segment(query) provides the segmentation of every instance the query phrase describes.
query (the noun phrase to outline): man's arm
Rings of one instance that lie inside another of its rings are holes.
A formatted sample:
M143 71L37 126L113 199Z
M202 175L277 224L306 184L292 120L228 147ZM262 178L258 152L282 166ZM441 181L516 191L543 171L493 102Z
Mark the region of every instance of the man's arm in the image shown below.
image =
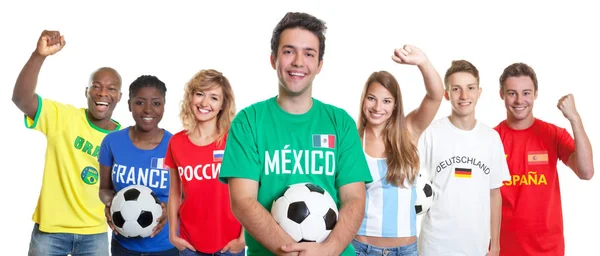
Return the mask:
M502 210L502 198L500 188L490 189L490 212L491 216L490 223L491 238L490 245L490 255L498 255L500 248L500 241L499 243L500 235L501 222Z
M347 184L339 188L340 203L339 220L327 239L323 242L326 248L332 248L328 251L333 253L327 255L340 255L351 242L360 228L364 216L366 195L365 185L364 182L356 182Z
M567 166L571 168L580 179L589 180L593 177L594 173L592 148L588 137L584 129L581 117L577 111L575 106L574 97L572 94L568 94L560 99L557 106L563 113L564 116L570 121L574 135L575 145L575 152L571 153L566 163Z
M253 180L241 178L228 178L231 201L231 207L233 213L243 226L252 236L255 239L268 250L277 255L295 255L295 253L287 254L280 249L284 244L296 243L277 223L268 211L257 201L258 187L258 182Z
M364 215L366 194L364 182L353 182L340 187L339 192L341 206L337 223L327 239L320 244L316 243L295 243L286 245L282 249L288 252L298 252L302 255L340 255L351 242L361 225Z
M567 166L571 168L579 178L585 180L589 180L593 177L594 173L593 160L592 147L588 137L584 129L581 118L577 114L577 117L570 121L572 128L574 136L575 144L575 151L569 157L567 162Z
M38 108L38 101L35 92L39 73L42 65L46 57L59 51L64 47L65 43L64 37L57 31L43 31L38 41L36 49L31 55L29 59L21 71L17 79L13 92L12 101L23 113L32 119L34 119Z

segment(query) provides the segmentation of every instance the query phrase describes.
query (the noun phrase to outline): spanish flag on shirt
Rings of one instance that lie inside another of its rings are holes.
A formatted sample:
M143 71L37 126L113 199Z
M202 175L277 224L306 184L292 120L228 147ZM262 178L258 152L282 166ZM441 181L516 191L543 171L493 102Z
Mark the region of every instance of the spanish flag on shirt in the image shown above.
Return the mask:
M532 151L528 152L528 164L531 165L535 165L548 164L548 155L547 151Z

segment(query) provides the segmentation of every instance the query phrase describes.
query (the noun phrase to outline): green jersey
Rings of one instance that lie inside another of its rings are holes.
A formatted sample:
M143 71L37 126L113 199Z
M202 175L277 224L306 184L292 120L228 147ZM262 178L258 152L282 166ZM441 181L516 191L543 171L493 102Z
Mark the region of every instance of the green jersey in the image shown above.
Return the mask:
M371 182L372 178L363 152L355 122L344 110L313 99L313 105L309 111L303 114L290 114L281 109L275 97L254 104L239 112L232 122L219 177L221 181L226 183L228 178L244 178L257 181L259 185L257 198L259 203L270 212L273 201L282 195L286 187L292 184L308 182L321 186L332 196L339 209L340 205L338 190L341 186L356 182ZM273 255L246 232L245 235L248 248L248 255ZM350 243L342 255L355 255L354 249Z

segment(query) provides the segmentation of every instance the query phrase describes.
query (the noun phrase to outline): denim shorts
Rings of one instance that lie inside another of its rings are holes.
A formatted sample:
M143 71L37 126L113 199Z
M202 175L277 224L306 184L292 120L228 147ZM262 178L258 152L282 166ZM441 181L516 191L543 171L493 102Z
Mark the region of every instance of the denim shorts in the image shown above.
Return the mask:
M39 224L35 223L31 236L28 255L31 256L67 255L78 256L108 256L108 235L106 232L98 234L89 234L53 233L49 233L39 230Z
M396 247L378 247L366 244L359 241L355 239L353 239L352 243L354 247L356 252L356 256L418 256L418 251L417 242L412 243L404 246Z

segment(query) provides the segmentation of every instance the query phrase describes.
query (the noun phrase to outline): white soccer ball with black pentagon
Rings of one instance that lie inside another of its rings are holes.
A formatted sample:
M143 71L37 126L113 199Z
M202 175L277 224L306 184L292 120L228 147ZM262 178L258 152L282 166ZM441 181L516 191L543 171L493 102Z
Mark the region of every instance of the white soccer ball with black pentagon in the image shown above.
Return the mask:
M423 215L429 210L432 205L433 201L433 190L431 182L425 174L419 173L416 180L416 196L415 211L417 215Z
M297 242L315 242L320 243L326 239L333 229L337 222L338 216L338 211L337 206L329 193L319 186L309 183L292 184L284 191L283 195L275 200L271 209L271 213L275 220L281 227L285 231Z
M160 201L150 188L140 185L131 185L119 191L114 197L110 209L112 221L118 233L126 237L149 237L152 233L152 229L158 224L157 220L162 214L162 209Z

